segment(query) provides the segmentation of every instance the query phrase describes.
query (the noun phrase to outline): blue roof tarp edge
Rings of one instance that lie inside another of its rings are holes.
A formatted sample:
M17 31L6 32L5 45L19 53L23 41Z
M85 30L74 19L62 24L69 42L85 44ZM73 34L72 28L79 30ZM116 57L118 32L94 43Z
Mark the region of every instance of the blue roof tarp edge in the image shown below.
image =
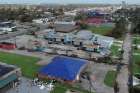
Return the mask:
M40 69L39 74L46 76L47 76L60 79L67 80L71 80L69 81L75 80L76 77L86 65L88 63L87 60L80 59L76 58L61 56L56 56L56 57L52 59L52 62L45 66Z

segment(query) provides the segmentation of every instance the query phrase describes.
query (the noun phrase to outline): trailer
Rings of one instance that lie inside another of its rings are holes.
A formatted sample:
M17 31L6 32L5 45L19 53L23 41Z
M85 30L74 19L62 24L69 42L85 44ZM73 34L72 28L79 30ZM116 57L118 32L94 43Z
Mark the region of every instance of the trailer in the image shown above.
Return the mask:
M62 55L66 55L67 53L67 51L63 50L57 50L57 52L56 50L57 54Z
M82 47L83 45L83 40L74 40L73 43L74 46L78 47Z
M16 44L5 42L1 42L0 44L0 48L8 50L12 50L16 48Z
M43 50L43 52L51 54L54 54L54 50L49 48L47 48Z

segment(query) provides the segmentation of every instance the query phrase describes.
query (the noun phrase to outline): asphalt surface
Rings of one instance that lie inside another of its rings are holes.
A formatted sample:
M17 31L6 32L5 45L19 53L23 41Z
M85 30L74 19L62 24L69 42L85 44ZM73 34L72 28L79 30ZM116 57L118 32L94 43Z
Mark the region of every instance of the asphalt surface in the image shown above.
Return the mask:
M20 83L17 87L9 89L6 93L51 93L49 92L48 91L45 87L45 89L41 89L37 86L32 86L31 82L32 81L26 78L21 78L21 82Z
M38 25L36 24L24 24L26 25L18 24L17 22L16 26L17 24L17 31L13 32L9 32L8 34L4 34L0 35L0 40L4 40L9 39L13 37L14 37L26 34L32 31L35 31L36 29L37 28L31 25ZM38 30L42 30L45 29L45 26L40 26L42 25L38 26L41 28Z
M119 87L119 93L129 93L128 88L128 84L129 70L128 66L129 66L131 58L130 60L131 53L130 55L132 49L131 44L132 46L131 42L132 44L131 39L131 34L129 33L131 29L131 24L129 24L127 28L128 31L127 31L124 41L123 46L123 50L124 50L122 63L126 65L123 67L122 68L120 71L120 72L117 77L117 79Z
M92 92L99 93L113 93L113 88L109 87L104 84L104 79L108 71L113 70L115 70L116 67L112 65L109 65L101 63L96 63L92 62L90 65L91 67L90 72L91 70L91 76L90 74L91 82L91 87L89 81L85 79L82 79L82 81L81 85L84 89L89 90L91 89Z

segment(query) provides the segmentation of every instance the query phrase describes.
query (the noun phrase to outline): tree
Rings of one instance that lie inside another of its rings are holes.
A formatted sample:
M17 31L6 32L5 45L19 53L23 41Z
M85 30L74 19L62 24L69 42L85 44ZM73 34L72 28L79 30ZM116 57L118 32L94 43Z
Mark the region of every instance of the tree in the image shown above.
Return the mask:
M73 19L76 21L83 20L87 18L88 17L84 14L80 13Z
M87 29L88 27L89 26L85 23L80 23L80 29Z
M25 14L20 16L19 17L19 21L22 22L32 22L33 19L32 16Z
M44 13L43 12L35 10L34 11L26 9L27 8L21 8L21 7L17 9L5 8L1 8L0 11L0 20L4 21L13 20L20 20L22 22L26 21L24 22L28 21L26 22L30 22L33 21L31 20L35 18L42 17L40 16Z
M106 35L109 36L117 38L123 37L122 36L126 30L126 22L124 18L121 18L117 21L116 22L115 26L113 30Z

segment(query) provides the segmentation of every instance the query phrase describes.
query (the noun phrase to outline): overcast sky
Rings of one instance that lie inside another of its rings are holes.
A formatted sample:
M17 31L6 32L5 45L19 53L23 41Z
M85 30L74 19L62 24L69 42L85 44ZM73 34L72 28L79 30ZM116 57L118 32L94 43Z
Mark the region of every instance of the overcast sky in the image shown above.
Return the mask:
M12 4L10 3L14 4L12 3L16 4L14 3L19 4L34 4L47 3L45 4L50 3L56 3L63 4L74 3L78 4L76 3L94 3L92 4L97 3L106 3L115 4L119 4L123 1L126 1L126 3L131 4L140 4L140 0L0 0L0 3L4 4L2 3L7 4Z

